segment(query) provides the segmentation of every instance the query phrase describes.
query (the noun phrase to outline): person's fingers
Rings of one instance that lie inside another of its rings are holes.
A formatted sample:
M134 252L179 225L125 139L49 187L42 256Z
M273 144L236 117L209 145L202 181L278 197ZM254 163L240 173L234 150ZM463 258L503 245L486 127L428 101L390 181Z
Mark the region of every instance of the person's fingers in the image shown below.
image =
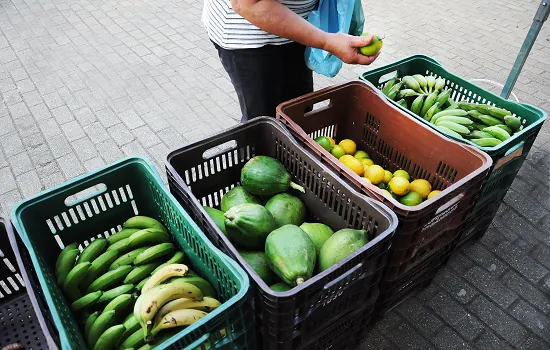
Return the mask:
M351 46L357 48L369 45L372 41L374 37L372 36L374 35L369 35L367 36L352 36L351 40L350 41Z
M373 56L367 56L360 54L358 54L355 61L357 61L354 63L361 65L369 65L375 61L376 59L380 54L380 52Z

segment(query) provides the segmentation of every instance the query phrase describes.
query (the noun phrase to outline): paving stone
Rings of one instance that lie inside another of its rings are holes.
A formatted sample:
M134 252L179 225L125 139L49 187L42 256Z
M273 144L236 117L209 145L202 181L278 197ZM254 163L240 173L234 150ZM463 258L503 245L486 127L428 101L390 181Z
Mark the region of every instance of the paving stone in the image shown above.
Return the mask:
M27 172L26 172L17 176L16 180L23 196L24 197L29 197L42 191L45 189L42 184L40 180L36 171L32 170Z
M79 139L85 136L85 134L82 128L76 120L72 121L65 124L61 124L61 128L66 136L67 140L71 142Z
M83 167L75 154L76 153L70 153L66 155L56 159L63 174L66 179L71 179L75 177L84 173L85 171Z
M528 334L527 330L519 323L509 316L495 304L489 301L481 295L469 305L469 310L475 314L495 332L504 339L514 346L519 345L524 337Z
M19 153L25 150L21 139L17 133L10 133L12 134L5 135L0 138L0 143L4 152L4 154L8 157Z
M106 163L111 163L123 157L123 153L121 151L116 145L113 140L109 139L108 140L98 143L96 147L100 156L104 159Z
M458 334L448 327L443 327L433 339L434 344L436 345L438 349L451 350L451 349L455 350L463 350L472 349Z
M375 327L379 332L383 334L387 334L388 333L394 329L400 324L403 322L403 318L396 313L394 312L389 312L381 318L375 323Z
M77 156L80 161L85 161L97 157L98 153L93 143L86 137L84 137L74 141L71 144Z
M509 268L504 263L483 246L478 244L477 245L473 245L467 249L462 252L471 259L482 267L492 276L499 276Z
M455 301L445 293L440 293L426 304L449 325L450 325L465 338L468 340L472 340L480 333L483 328L483 326L475 316Z
M401 335L398 337L392 337L392 341L399 347L403 349L422 349L420 350L434 349L434 347L430 344L411 326L405 323L398 325L396 332Z
M489 350L503 350L514 349L495 334L489 330L491 329L486 328L484 332L475 343L475 347L478 349Z
M509 243L504 243L495 248L495 252L505 261L535 284L542 279L548 272L548 270L529 256L524 254L527 253L513 244Z
M502 278L502 282L521 296L521 298L529 302L537 308L542 311L546 313L550 312L550 302L548 299L547 295L536 286L533 286L531 283L514 272L510 271Z
M8 216L15 205L22 200L21 194L20 193L18 189L14 189L14 190L0 194L0 210L4 216Z
M12 190L17 189L17 184L10 168L9 167L5 167L0 169L0 184L2 184L2 186L0 186L0 194L6 193Z
M89 159L83 162L85 168L87 172L90 172L96 170L105 166L106 165L102 158L98 157L94 157L96 158Z
M364 338L366 341L358 346L358 349L365 350L394 350L399 349L395 345L391 344L388 340L384 338L385 337L375 330L370 330Z
M412 324L414 324L416 329L423 333L427 337L431 336L435 331L443 325L443 324L431 311L427 309L415 298L410 298L407 302L399 305L395 310L399 314Z
M467 304L474 298L478 295L477 290L472 287L469 283L465 281L451 270L450 268L444 268L437 274L433 282L436 283L440 286L450 295L462 304Z
M32 162L27 152L22 152L9 158L9 164L14 175L16 176L34 169Z
M466 273L464 277L479 289L483 293L500 306L505 309L511 305L518 297L518 295L505 287L505 286L495 279L495 277L480 267L475 267Z
M537 350L541 349L550 348L549 347L548 343L546 343L536 338L532 337L530 337L526 342L519 347L519 349L524 350Z
M550 335L549 331L550 327L550 322L547 316L539 311L535 309L530 305L523 301L520 301L514 308L511 312L512 315L524 325L525 325L532 331L540 337L546 341L550 340Z

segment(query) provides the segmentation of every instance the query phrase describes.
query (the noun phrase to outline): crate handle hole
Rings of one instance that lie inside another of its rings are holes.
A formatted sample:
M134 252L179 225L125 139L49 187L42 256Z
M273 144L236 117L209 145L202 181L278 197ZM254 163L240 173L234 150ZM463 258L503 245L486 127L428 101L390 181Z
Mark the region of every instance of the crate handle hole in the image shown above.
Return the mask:
M237 148L237 144L236 140L231 140L209 149L204 152L202 156L206 160L214 158L220 155L234 150Z
M321 110L330 108L332 104L332 103L331 99L327 99L315 103L311 105L306 105L304 108L304 116L306 117L314 114Z
M398 73L397 70L385 74L380 77L378 81L379 84L383 84L392 79L398 77Z
M107 186L103 183L101 183L83 190L76 193L65 198L64 203L66 206L71 207L86 201L91 198L93 198L107 191Z

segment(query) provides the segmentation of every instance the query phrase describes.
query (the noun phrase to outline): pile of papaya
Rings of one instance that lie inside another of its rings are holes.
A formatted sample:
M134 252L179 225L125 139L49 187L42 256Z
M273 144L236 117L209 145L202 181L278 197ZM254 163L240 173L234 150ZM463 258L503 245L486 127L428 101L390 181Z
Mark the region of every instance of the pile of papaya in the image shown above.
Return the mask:
M278 292L285 292L305 282L316 274L326 270L363 246L368 242L365 230L343 229L335 232L327 225L317 222L306 222L308 211L304 202L294 194L306 191L303 187L291 181L291 176L278 160L265 156L257 156L250 159L241 170L240 186L234 187L223 196L219 208L204 207L207 213L219 228L237 248L241 256L271 289Z
M408 206L415 206L438 195L442 191L433 189L431 183L425 179L412 179L408 172L402 169L398 169L392 173L374 162L366 151L357 149L356 143L350 139L345 139L336 144L335 140L330 137L321 136L314 139L318 144L337 158L347 167L362 178L368 184L374 185L380 189L385 196L393 198L402 204Z

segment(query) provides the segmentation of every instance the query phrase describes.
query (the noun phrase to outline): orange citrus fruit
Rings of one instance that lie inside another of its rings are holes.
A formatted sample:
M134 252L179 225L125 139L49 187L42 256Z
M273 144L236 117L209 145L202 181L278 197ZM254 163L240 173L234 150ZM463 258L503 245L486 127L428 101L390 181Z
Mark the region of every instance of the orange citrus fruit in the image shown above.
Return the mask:
M390 171L386 170L385 169L385 174L383 182L386 184L388 184L393 177L393 175Z
M428 196L427 198L430 199L433 197L434 197L440 194L442 192L439 190L433 190L435 191L431 191Z
M393 177L402 177L410 181L410 175L404 170L398 170L393 173Z
M346 155L341 158L342 163L347 167L360 176L364 174L364 167L362 163L357 159L353 157L350 155ZM344 157L349 157L350 158L346 158Z

